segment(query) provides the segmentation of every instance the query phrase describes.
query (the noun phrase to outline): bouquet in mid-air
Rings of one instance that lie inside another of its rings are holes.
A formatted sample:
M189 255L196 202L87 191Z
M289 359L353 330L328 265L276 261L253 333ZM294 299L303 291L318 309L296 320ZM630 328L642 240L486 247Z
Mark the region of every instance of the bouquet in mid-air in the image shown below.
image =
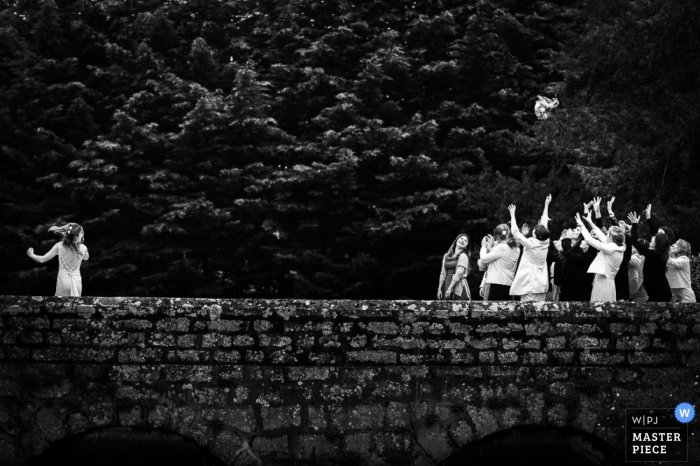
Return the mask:
M541 120L545 120L549 118L552 109L558 106L559 102L557 98L552 99L538 95L538 99L535 105L534 109L537 117Z

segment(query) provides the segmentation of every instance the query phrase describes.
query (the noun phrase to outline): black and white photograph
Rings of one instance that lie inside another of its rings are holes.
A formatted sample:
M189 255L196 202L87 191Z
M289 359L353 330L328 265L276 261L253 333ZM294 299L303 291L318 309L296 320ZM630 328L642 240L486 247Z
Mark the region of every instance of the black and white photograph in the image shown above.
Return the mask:
M534 465L601 466L700 463L700 435L694 413L700 399L700 110L700 2L685 0L0 0L0 242L0 466L307 466L427 466Z

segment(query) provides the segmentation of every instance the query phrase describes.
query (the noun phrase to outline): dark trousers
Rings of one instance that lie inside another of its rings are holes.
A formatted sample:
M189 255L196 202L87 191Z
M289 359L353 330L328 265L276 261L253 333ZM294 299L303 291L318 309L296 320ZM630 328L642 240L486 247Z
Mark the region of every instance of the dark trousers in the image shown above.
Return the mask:
M510 289L510 285L494 284L489 284L488 301L501 301L501 300L505 301L512 300L512 297L509 293Z

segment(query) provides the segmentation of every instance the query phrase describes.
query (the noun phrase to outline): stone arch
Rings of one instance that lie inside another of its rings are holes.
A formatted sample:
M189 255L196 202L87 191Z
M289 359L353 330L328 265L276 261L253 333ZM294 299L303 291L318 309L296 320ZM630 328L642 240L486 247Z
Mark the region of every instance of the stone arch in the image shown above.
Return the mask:
M225 465L237 456L249 456L250 449L242 448L251 438L256 425L250 419L240 420L241 414L221 406L201 406L163 396L157 397L140 397L133 392L128 399L121 394L101 389L84 392L80 395L53 400L30 398L18 415L23 419L15 440L0 438L0 453L13 464L58 464L54 460L46 462L42 459L71 449L84 438L102 438L108 443L116 444L129 437L137 442L148 442L164 444L181 440L182 445L188 443L191 451L198 450L209 459L207 465ZM194 464L204 464L200 459ZM103 464L98 461L91 464Z
M440 466L461 466L465 464L472 466L491 466L495 464L537 464L541 466L559 466L563 464L570 466L602 466L607 464L610 457L610 449L606 442L591 434L574 428L549 426L521 425L496 432L471 442L445 459Z
M26 464L30 466L69 466L77 464L97 464L107 466L127 464L134 466L171 466L195 464L210 466L224 466L224 462L214 456L210 450L199 445L192 440L166 430L123 427L107 427L69 436L54 442L38 456L29 458Z

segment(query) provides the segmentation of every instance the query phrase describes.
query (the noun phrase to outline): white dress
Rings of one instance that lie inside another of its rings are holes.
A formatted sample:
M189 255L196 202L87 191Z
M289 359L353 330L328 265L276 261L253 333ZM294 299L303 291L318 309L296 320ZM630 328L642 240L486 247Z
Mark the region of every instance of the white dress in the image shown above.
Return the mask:
M620 246L611 242L603 242L608 240L598 228L594 228L593 234L598 236L598 240L586 231L581 231L589 245L599 250L598 254L588 269L588 273L592 273L596 274L593 282L593 287L591 297L591 302L600 301L607 301L612 302L616 301L616 294L615 277L620 267L626 247L625 245Z
M67 250L62 244L58 244L58 249L59 267L56 288L56 296L81 296L82 292L82 280L80 272L80 266L87 249L85 245L80 245L80 250L83 254L79 255L70 250ZM72 266L67 265L72 263Z

